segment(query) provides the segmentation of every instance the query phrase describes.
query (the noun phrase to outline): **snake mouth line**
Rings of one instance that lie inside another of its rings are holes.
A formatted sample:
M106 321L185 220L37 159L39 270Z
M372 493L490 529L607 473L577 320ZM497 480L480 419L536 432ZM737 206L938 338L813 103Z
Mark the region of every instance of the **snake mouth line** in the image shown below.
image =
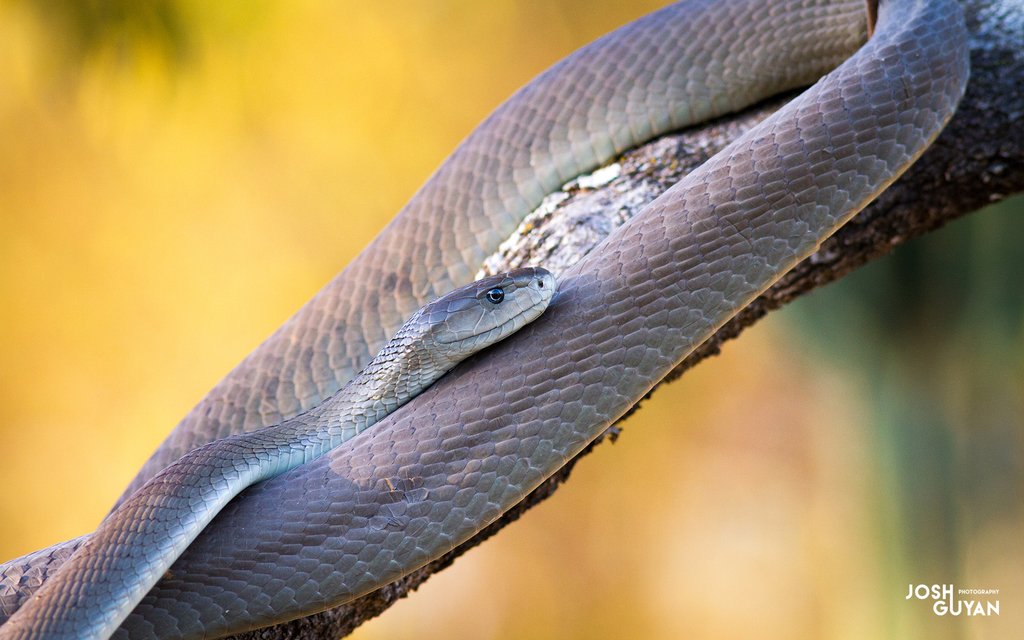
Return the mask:
M521 310L501 324L494 327L478 335L486 335L495 332L499 332L504 330L511 325L534 312L538 311L543 312L550 302L551 298L540 300ZM451 344L463 341L467 338L456 338L444 340L440 339L435 341L439 344ZM521 324L512 331L516 331L529 323L529 319L527 322Z

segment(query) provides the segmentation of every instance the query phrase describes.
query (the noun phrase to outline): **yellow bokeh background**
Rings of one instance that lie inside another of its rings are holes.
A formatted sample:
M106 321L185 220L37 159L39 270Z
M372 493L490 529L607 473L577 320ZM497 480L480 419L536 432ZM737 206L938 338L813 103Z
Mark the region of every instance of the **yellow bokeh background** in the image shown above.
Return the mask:
M48 0L0 2L0 527L0 561L92 530L155 446L212 385L359 252L468 132L517 87L569 52L662 2L324 2L82 1L73 10ZM579 466L570 483L554 497L355 634L356 638L719 638L1012 637L1023 630L1024 518L1021 509L1021 398L1022 323L1011 311L1007 336L992 343L1012 355L994 396L1004 447L970 454L978 468L994 468L1004 512L980 515L955 503L965 495L943 489L944 503L928 511L957 533L951 547L923 550L900 490L907 460L880 447L876 381L901 364L865 368L842 353L885 348L881 340L829 355L830 325L858 322L863 309L814 324L814 309L774 314L682 380L656 392L614 445L603 445ZM925 603L903 601L908 583L938 581L1003 589L1002 616L991 619L935 619ZM970 394L955 385L919 390L920 397L942 403L951 456L973 450ZM955 379L963 354L943 362Z

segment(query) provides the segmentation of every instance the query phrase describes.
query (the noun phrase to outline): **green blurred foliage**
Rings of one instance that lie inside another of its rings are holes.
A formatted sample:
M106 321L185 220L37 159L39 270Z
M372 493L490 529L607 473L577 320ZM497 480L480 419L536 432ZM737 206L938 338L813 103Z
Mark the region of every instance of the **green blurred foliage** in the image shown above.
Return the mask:
M798 300L786 314L804 341L815 346L823 358L841 361L861 386L875 450L874 472L883 478L877 533L886 551L889 579L897 582L909 574L929 583L989 584L1002 589L1020 588L1024 554L1019 535L1024 529L1024 301L1020 279L1024 271L1024 197L1019 196L947 225L944 229L914 241L814 295ZM893 602L889 614L899 636L939 638L975 637L964 628L936 618L907 618L902 603Z
M187 59L193 45L186 23L186 16L179 2L167 0L17 0L33 9L41 22L45 23L51 44L62 49L61 57L65 63L73 65L88 59L113 53L120 64L128 64L139 57L141 50L156 50L170 62L176 64Z

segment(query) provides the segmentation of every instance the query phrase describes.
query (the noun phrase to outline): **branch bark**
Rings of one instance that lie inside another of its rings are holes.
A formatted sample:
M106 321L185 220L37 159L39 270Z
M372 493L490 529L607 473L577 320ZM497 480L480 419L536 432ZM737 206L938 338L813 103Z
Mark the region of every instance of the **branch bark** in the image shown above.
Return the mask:
M1024 190L1024 4L1016 0L964 0L971 40L972 75L964 99L948 127L923 157L898 181L809 257L728 323L664 379L671 380L700 361L719 352L722 345L769 312L819 286L835 280L910 239L927 233L961 216ZM589 251L611 231L695 167L786 102L785 97L707 125L662 137L627 153L612 164L570 184L547 200L484 266L484 271L495 271L525 263L542 264L557 272ZM615 439L620 429L615 425L576 458L493 524L453 551L403 578L349 604L312 616L235 637L242 638L336 638L346 635L366 620L373 618L471 548L490 537L555 492L568 478L577 461L605 438Z

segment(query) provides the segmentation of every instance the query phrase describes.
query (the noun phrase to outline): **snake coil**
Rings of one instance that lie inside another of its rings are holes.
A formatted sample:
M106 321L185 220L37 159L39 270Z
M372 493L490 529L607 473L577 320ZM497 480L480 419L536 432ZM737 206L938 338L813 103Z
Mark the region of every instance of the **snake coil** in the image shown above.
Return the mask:
M966 29L955 0L888 0L880 3L874 36L853 54L866 35L862 0L785 0L766 11L759 0L691 0L658 11L582 48L519 91L471 134L373 243L318 295L214 389L154 454L126 495L183 453L207 441L279 421L309 409L338 389L418 305L442 291L469 281L481 262L542 198L570 178L659 133L734 111L769 95L817 81L813 86L674 186L559 277L560 292L543 318L452 373L362 436L314 461L244 491L202 533L125 621L114 637L213 638L306 615L354 599L406 574L467 540L515 504L610 425L701 342L894 181L931 143L954 112L968 78ZM0 582L0 608L13 612L81 540L5 564Z

